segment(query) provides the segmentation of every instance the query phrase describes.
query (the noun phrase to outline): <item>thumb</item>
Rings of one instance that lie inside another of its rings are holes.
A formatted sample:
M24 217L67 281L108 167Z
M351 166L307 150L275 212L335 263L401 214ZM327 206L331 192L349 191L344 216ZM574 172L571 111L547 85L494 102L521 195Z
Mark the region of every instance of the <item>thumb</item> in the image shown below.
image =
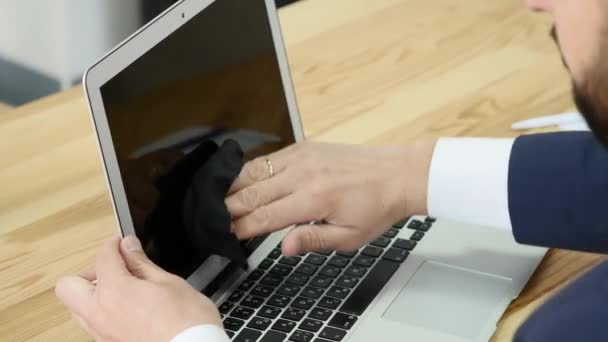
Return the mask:
M289 232L283 239L283 253L287 256L291 256L302 255L311 252L334 251L334 250L345 251L353 250L358 248L360 244L355 233L355 229L328 224L323 225L304 225L296 227Z
M138 238L134 236L127 236L120 242L120 250L127 268L131 274L138 278L145 280L156 280L164 271L152 262L146 255Z

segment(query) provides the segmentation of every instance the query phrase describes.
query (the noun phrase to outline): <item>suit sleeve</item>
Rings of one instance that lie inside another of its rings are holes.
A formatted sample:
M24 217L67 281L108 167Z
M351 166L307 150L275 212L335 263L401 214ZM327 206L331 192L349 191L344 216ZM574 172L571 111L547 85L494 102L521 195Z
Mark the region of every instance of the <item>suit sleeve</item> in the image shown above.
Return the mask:
M590 132L564 132L558 133L523 136L517 139L513 146L509 163L508 188L509 211L514 237L519 243L549 247L593 252L608 253L608 151L596 141Z

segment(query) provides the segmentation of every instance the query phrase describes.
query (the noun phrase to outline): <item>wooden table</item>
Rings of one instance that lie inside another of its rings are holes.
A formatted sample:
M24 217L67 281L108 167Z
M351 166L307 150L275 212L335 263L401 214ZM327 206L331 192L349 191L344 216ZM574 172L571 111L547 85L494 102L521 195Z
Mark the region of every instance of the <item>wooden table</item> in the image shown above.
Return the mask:
M375 144L398 144L425 137L452 136L515 136L509 127L514 120L572 109L569 82L553 44L548 37L550 18L526 13L520 1L452 0L305 0L280 11L306 133L310 140ZM69 315L53 295L54 282L62 275L91 266L97 246L116 231L82 90L74 89L0 114L0 244L0 341L81 341L89 339L69 320ZM511 306L501 321L493 341L508 341L519 323L555 289L600 260L600 256L552 250L523 294Z
M0 112L3 112L8 110L12 108L12 107L2 102L0 102Z

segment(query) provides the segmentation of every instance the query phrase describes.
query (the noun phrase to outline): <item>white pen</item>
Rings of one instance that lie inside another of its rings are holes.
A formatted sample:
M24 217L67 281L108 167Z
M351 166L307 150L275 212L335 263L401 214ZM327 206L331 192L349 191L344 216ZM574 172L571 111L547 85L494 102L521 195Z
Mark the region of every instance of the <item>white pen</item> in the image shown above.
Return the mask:
M575 124L581 122L585 122L581 115L577 112L569 112L566 113L544 116L525 120L517 122L512 125L512 129L519 130L547 127L550 126L558 126Z

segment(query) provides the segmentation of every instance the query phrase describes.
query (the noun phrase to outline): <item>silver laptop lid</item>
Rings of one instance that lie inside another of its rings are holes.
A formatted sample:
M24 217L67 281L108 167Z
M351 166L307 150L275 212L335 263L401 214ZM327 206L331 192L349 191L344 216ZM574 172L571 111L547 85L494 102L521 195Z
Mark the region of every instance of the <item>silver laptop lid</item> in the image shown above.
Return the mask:
M162 217L165 229L159 237L147 229L159 215L152 215L162 198L155 181L159 174L167 174L175 164L208 139L220 143L228 138L236 140L245 152L246 160L270 153L303 139L273 0L224 0L208 1L186 0L180 2L122 44L88 71L85 83L117 217L123 234L136 234L143 242L149 256L169 271L187 279L197 267L199 273L216 275L226 263L192 258L185 245L179 245L187 240L175 228L181 224L177 217ZM261 243L258 239L246 243L249 254ZM174 241L164 253L159 252L158 244ZM201 263L215 269L201 269Z

